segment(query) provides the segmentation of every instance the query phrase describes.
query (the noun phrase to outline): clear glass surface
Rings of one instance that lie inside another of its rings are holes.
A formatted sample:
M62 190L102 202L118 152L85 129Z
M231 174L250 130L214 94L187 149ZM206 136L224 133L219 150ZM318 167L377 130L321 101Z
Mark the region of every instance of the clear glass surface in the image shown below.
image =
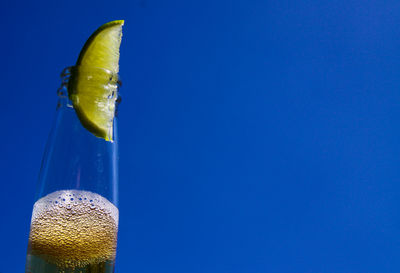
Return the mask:
M114 122L114 141L112 142L96 137L82 126L67 95L67 87L71 69L66 69L62 75L62 85L58 91L59 99L57 106L57 115L47 143L41 167L31 222L26 268L26 272L32 273L87 272L97 273L114 272L114 266L118 226L118 140L115 120ZM116 75L109 75L111 80Z

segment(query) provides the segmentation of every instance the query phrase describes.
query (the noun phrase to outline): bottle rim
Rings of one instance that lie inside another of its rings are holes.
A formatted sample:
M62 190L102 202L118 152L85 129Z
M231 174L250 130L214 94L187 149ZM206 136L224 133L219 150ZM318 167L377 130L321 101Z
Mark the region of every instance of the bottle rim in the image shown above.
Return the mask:
M110 82L115 82L118 86L118 88L122 86L122 83L119 74L110 70L104 68L84 66L68 66L63 69L60 75L61 78L63 83L68 83L69 80L72 74L77 73L81 71L97 73L104 73L109 76L110 80Z
M109 77L109 83L116 84L116 101L115 99L116 107L116 116L118 111L118 106L121 102L121 96L119 90L119 88L123 85L120 79L119 74L107 69L95 67L81 66L69 66L64 68L60 74L61 80L61 86L57 89L57 94L60 99L66 98L69 102L69 90L68 86L71 76L75 73L79 73L80 71L98 73L102 73ZM72 107L72 103L67 103L67 107L68 106ZM60 106L59 103L57 109Z

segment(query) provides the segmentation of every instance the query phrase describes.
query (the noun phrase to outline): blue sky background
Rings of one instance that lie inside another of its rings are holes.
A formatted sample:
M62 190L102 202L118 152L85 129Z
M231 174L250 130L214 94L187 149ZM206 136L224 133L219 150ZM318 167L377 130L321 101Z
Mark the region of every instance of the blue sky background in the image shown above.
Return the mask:
M2 240L0 273L23 272L34 193L44 147L55 113L56 91L60 83L59 74L63 68L74 64L81 48L88 37L100 24L117 19L126 19L121 49L120 74L123 82L119 121L120 153L120 228L116 272L168 273L359 272L400 272L400 124L400 53L400 1L287 1L218 0L188 1L133 0L129 1L6 1L0 10L2 31L0 75L3 93L0 111L1 132L2 213L0 231Z

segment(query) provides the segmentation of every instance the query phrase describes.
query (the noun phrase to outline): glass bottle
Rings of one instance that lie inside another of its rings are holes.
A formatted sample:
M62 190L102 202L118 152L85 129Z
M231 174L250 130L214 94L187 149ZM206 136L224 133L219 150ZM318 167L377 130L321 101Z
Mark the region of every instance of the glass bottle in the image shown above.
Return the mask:
M57 115L46 146L39 177L31 223L26 266L26 273L67 273L78 272L105 273L114 272L118 225L118 142L115 118L113 124L114 142L96 137L82 126L68 97L68 81L71 75L77 68L71 67L65 69L61 75L62 83L58 91ZM110 79L108 86L113 85L114 90L118 91L119 83L115 78L119 76L103 70L102 73ZM118 104L118 92L109 98Z

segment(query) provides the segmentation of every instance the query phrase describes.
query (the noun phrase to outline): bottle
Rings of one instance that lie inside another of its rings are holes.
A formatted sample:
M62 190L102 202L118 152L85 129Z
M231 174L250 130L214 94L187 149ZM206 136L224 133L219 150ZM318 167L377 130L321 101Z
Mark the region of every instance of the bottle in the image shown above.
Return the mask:
M113 141L107 141L94 135L83 126L78 118L67 92L68 84L71 75L76 69L72 67L65 69L61 75L62 83L58 91L57 115L47 143L40 171L39 178L32 215L25 273L57 273L61 272L66 273L78 272L105 273L114 272L118 226L118 142L115 118L113 124ZM107 85L114 84L117 92L120 82L114 79L119 75L111 75L110 71L105 71L108 78L114 80ZM109 98L118 104L119 99Z

